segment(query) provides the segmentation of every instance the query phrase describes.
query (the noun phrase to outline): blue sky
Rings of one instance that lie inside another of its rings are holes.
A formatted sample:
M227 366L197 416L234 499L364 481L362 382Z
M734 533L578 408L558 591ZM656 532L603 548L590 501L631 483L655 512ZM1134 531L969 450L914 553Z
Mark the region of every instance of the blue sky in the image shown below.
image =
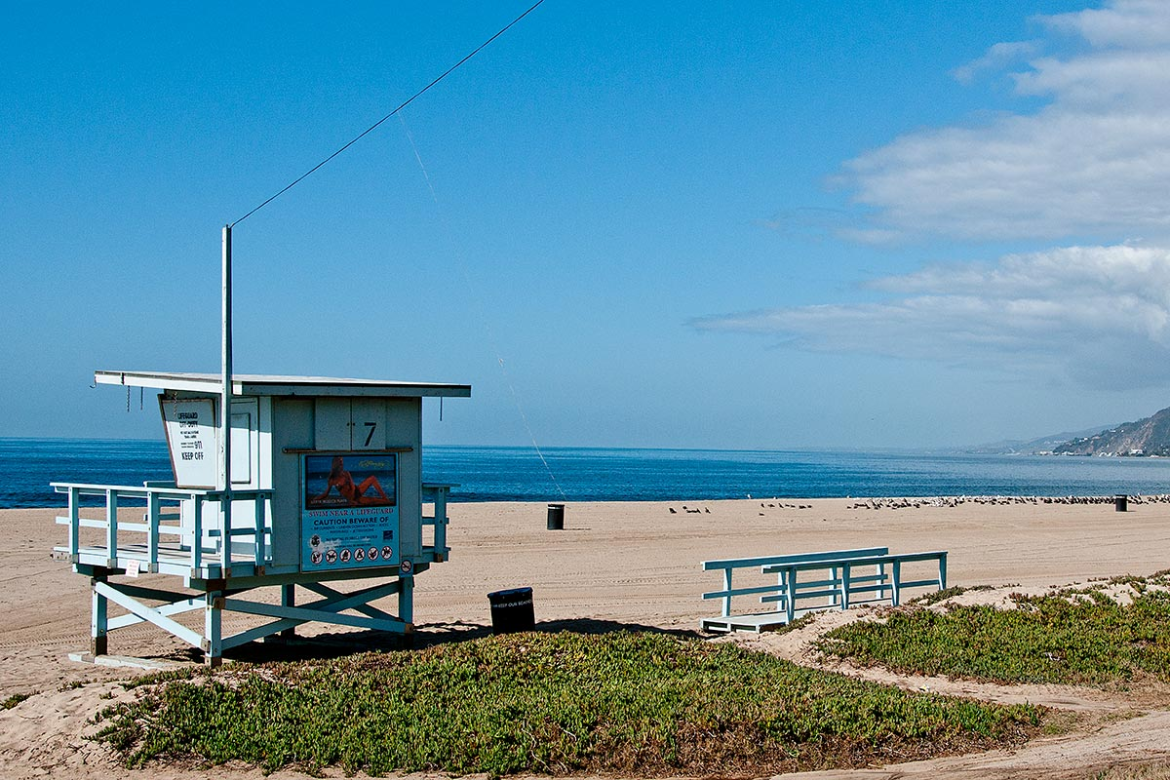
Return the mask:
M640 3L550 1L396 117L235 230L236 371L472 383L473 398L427 408L427 440L440 443L761 448L825 446L934 447L1044 434L1139 418L1170 404L1170 81L1170 4L1160 2ZM529 3L385 4L39 4L9 3L0 37L0 358L9 371L0 393L0 436L160 437L157 409L107 387L90 389L93 369L219 370L219 232L373 122L522 12Z

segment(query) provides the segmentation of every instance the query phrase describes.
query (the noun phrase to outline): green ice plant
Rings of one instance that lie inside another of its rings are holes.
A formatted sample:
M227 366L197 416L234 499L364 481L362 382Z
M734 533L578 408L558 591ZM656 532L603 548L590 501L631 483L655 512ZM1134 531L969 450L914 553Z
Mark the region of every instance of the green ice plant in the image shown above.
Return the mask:
M566 773L710 774L780 772L794 769L855 766L1020 743L1038 730L1046 714L1031 706L1006 707L910 692L810 669L732 645L667 634L621 632L601 635L526 633L442 645L423 650L362 654L334 660L231 667L139 685L137 701L110 707L101 714L98 738L118 750L132 767L158 760L243 761L271 771L290 765L313 771L329 765L376 775L407 771L439 771L459 774Z
M878 664L899 672L967 678L1004 682L1125 685L1139 675L1149 675L1170 682L1170 595L1164 590L1150 588L1147 581L1124 580L1133 594L1131 603L1118 603L1096 588L1069 590L1038 597L1015 595L1015 609L999 609L989 606L954 606L944 611L917 608L895 611L882 621L853 623L828 633L819 644L821 652L850 659L863 666Z

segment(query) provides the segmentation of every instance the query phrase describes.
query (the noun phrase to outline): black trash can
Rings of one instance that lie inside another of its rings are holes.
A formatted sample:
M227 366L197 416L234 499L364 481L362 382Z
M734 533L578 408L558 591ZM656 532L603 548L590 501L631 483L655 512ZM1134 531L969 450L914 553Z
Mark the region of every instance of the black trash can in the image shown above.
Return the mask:
M533 591L530 586L494 592L488 594L490 604L493 634L503 634L535 630L533 600Z
M563 530L564 524L564 504L559 504L549 503L547 511L547 530Z
M1117 494L1114 499L1115 503L1115 511L1120 512L1127 512L1127 494Z

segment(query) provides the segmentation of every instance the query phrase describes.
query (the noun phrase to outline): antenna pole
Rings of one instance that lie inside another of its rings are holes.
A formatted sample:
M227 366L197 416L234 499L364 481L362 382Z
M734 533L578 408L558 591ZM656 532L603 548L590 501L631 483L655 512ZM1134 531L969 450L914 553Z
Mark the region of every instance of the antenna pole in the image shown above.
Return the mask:
M222 237L222 383L220 413L220 458L223 498L221 506L225 532L224 538L229 538L225 530L231 527L231 425L232 371L233 362L232 347L232 225L224 225Z

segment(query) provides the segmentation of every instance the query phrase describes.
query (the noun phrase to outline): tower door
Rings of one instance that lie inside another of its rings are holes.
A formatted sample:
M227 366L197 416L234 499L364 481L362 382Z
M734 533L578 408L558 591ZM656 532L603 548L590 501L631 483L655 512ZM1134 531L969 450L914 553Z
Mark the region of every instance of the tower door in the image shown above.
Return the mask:
M318 398L315 404L315 445L316 450L331 451L385 450L387 441L385 400L380 398Z

